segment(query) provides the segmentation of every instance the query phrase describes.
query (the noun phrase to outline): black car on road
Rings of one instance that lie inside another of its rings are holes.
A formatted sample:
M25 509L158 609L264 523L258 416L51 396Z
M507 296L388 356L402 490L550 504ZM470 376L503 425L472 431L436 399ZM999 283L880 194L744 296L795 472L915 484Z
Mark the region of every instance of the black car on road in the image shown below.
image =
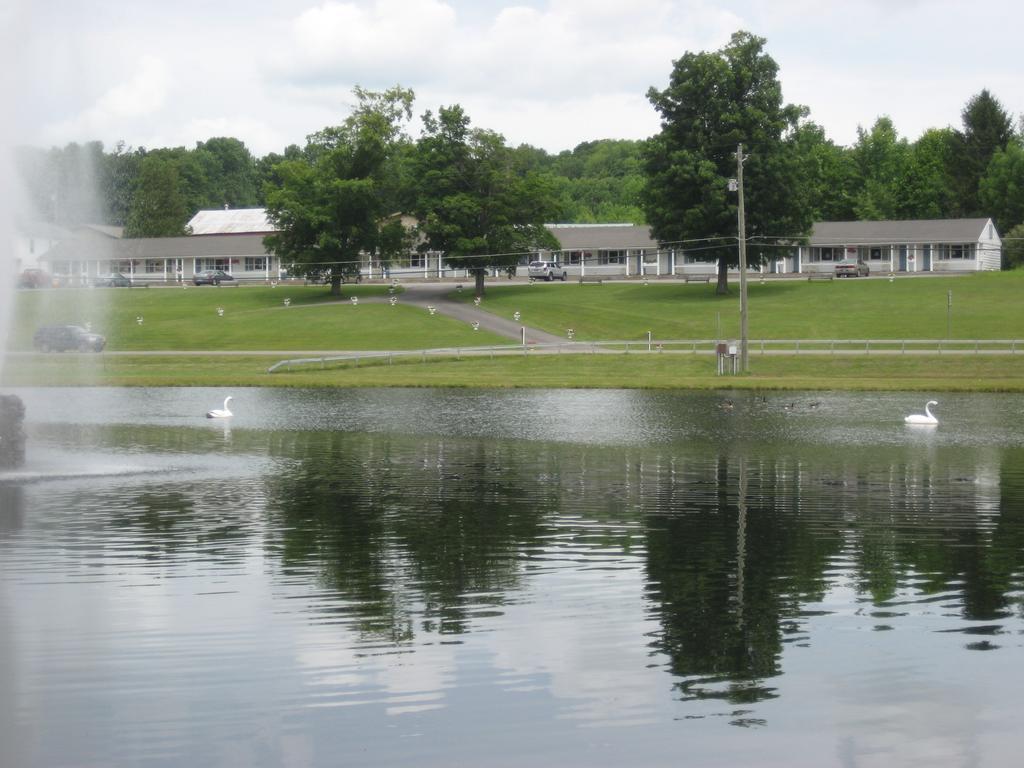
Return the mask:
M101 335L93 333L79 326L71 325L51 326L40 327L33 336L33 347L38 351L42 352L75 350L83 352L99 352L105 347L106 339Z
M230 274L218 269L207 269L196 273L193 277L193 283L197 286L207 284L216 286L223 282L231 282L236 279Z

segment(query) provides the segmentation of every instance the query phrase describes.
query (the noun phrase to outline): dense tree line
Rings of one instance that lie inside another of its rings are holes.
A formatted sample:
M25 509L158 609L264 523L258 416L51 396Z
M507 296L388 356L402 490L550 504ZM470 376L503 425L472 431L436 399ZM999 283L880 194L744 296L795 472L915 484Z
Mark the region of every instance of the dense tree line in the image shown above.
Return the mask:
M1015 267L1024 257L1024 136L995 96L983 89L964 105L960 127L933 128L911 142L886 115L859 129L852 146L836 145L802 106L783 103L776 65L765 50L765 40L740 32L720 51L685 53L675 64L668 89L647 94L662 117L662 132L644 142L612 139L587 142L557 154L527 145L508 147L502 135L474 126L458 104L425 113L423 134L415 141L401 129L381 145L379 190L388 190L378 205L417 216L423 224L422 236L453 259L519 248L543 235L534 229L526 240L510 221L502 231L499 219L515 209L534 221L648 223L664 242L718 237L735 242L735 200L724 184L735 172L735 146L743 141L749 153L745 168L751 260L766 257L773 243L757 236L802 236L815 220L916 219L991 216L1006 241L1006 262ZM21 147L16 158L36 219L70 227L91 223L123 225L128 237L183 235L188 218L202 208L265 206L305 166L330 174L322 162L352 128L353 114L341 126L325 128L300 145L256 158L238 138L214 137L191 148L134 148L121 144L107 150L98 141L48 149ZM497 228L472 232L468 221L490 221ZM430 188L447 190L446 195L431 195Z

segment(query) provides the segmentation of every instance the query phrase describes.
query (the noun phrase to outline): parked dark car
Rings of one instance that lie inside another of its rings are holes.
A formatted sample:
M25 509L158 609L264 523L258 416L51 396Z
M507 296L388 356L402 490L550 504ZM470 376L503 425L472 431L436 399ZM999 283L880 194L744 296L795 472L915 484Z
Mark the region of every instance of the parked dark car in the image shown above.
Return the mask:
M835 268L836 277L850 277L869 276L870 270L869 266L862 260L854 258L848 258L836 263Z
M36 350L42 352L75 350L83 352L99 352L105 347L106 339L101 335L93 333L79 326L69 325L40 327L33 336L33 345Z
M131 279L119 272L97 276L94 281L95 287L130 287L132 283Z
M36 268L30 268L23 270L19 277L18 282L18 288L31 288L52 287L54 283L53 278L49 273L44 270Z
M209 269L198 272L194 275L193 280L194 285L198 286L203 284L218 285L222 282L230 282L236 279L228 273L218 269Z

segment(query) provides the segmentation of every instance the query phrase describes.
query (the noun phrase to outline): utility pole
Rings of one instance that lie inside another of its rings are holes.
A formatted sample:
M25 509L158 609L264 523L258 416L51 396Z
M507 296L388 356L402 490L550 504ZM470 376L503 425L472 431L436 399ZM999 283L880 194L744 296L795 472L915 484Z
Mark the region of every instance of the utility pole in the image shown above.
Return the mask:
M740 282L740 354L741 370L744 374L749 373L748 341L747 294L745 219L743 173L744 156L743 151L743 144L739 142L737 150L738 221L738 238Z

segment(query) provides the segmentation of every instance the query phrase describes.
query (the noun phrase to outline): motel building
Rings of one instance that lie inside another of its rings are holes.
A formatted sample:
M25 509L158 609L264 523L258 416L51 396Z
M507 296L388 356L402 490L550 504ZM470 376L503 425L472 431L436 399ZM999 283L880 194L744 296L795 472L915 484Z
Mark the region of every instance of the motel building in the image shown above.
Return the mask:
M188 224L190 234L180 237L128 239L119 227L93 226L79 228L37 255L38 266L50 271L64 285L88 285L98 276L120 271L137 283L188 283L196 273L206 269L221 269L242 282L274 282L288 277L288 266L264 249L263 238L274 232L264 209L200 210ZM990 218L943 220L817 222L806 244L780 250L779 258L751 270L781 276L832 272L836 262L849 258L864 260L873 274L928 272L959 273L1001 269L1001 241ZM571 279L707 277L717 272L717 261L706 261L702 251L660 246L647 227L630 224L549 224L549 228L562 245L558 251L524 254L515 274L525 278L529 262L536 259L558 260ZM468 278L467 271L446 265L439 253L411 252L408 257L385 264L366 258L359 268L361 280L423 280ZM504 276L505 270L494 269L493 276Z

